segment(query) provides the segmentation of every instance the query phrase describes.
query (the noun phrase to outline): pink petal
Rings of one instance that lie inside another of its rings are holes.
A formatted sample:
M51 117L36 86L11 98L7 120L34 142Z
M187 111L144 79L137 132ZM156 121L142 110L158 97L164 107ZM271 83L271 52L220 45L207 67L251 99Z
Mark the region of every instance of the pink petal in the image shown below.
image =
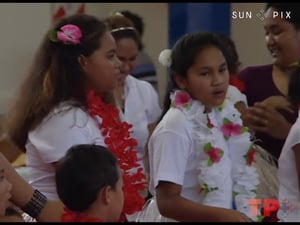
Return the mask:
M175 96L175 102L176 106L182 106L186 104L191 102L192 100L189 94L185 92L177 92Z
M62 41L64 43L69 43L76 44L80 43L80 40L82 36L82 33L79 27L75 25L69 24L63 26L59 29L62 31L58 31L57 35L58 39Z
M232 127L232 133L230 134L234 135L238 135L241 134L241 126L238 124L234 124Z
M210 153L208 153L211 158L213 162L219 162L221 158L220 155L221 150L217 148L212 148L214 149L210 149L212 150L208 152Z
M227 137L229 137L231 135L232 129L232 124L225 124L227 125L223 125L221 128L221 132L222 131L224 136Z

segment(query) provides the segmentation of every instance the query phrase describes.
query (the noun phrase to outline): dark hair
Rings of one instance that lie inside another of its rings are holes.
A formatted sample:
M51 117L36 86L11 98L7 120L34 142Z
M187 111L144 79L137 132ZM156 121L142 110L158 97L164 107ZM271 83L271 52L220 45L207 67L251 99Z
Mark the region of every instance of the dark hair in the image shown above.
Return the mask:
M87 210L96 199L101 189L107 186L111 186L115 190L119 176L116 157L105 147L97 145L82 144L71 147L67 152L65 156L58 161L55 173L56 186L58 195L67 208L73 211L80 212Z
M238 73L239 67L241 64L239 58L239 57L234 41L228 36L224 34L220 33L217 34L220 39L221 42L224 46L224 51L223 53L227 63L228 70L230 75L235 75Z
M78 14L64 18L56 23L50 30L58 31L63 25L70 24L77 25L81 30L82 34L81 43L77 45L64 44L61 42L51 42L48 36L49 31L47 31L37 52L30 71L21 86L15 102L11 110L7 114L6 123L5 127L8 134L16 145L21 149L25 151L25 146L28 132L36 127L51 110L59 103L66 100L75 99L78 105L85 107L86 103L84 85L85 76L78 61L78 56L81 54L88 57L101 47L100 39L107 30L105 23L92 16L84 14Z
M273 3L269 2L271 3L267 3L266 7L266 11L270 8L272 8L279 11L284 13L284 16L286 12L290 12L290 18L286 18L284 17L284 19L293 24L294 24L295 28L298 29L300 28L300 3Z
M136 43L140 51L142 48L142 44L141 39L139 34L135 28L133 24L129 19L124 16L118 15L115 15L108 17L105 21L111 31L112 36L115 38L116 42L121 39L128 38L129 38L133 39Z
M300 102L300 82L300 67L298 66L296 70L292 73L289 80L288 91L288 98L292 105L296 107L297 109Z
M141 37L143 36L144 32L144 23L142 17L137 14L132 12L128 10L123 10L119 12L127 18L131 20L135 28L138 32Z
M210 46L213 46L221 50L223 54L225 53L224 46L217 34L212 32L196 32L194 33L190 33L185 35L178 40L175 44L172 49L171 59L170 74L170 78L168 84L167 90L164 98L163 109L160 119L162 119L164 115L170 107L171 102L170 97L170 93L175 89L179 88L175 81L174 77L176 76L187 77L187 72L190 67L195 63L196 58L202 50Z

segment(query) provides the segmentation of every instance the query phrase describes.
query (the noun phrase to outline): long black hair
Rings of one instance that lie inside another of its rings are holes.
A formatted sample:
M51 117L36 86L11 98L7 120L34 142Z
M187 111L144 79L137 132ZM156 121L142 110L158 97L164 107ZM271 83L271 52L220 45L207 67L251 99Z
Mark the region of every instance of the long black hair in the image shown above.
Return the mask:
M291 74L288 87L288 99L291 103L291 104L297 108L300 103L300 68L298 65L298 68Z

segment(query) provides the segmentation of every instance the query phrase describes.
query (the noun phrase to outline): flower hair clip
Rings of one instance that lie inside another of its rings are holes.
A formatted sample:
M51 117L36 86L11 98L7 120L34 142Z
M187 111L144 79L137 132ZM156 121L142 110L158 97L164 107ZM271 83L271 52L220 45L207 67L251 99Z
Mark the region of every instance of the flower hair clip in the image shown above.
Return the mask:
M162 51L161 52L158 58L158 59L161 64L166 67L170 67L172 62L171 61L171 53L172 53L171 49L165 49Z
M75 25L71 24L67 24L67 25L62 26L59 31L51 30L48 35L48 38L53 42L61 42L65 44L76 45L81 43L82 33L79 27Z

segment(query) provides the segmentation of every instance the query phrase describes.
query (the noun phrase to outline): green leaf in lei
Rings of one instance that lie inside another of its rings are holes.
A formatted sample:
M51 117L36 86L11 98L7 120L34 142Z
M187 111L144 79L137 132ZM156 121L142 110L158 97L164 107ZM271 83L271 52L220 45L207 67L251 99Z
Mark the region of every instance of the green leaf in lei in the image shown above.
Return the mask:
M256 222L262 222L264 218L264 216L263 215L259 215L258 217L257 215L257 218Z
M48 34L49 41L50 40L53 42L59 42L59 41L57 37L57 31L53 30L50 30Z
M202 183L204 184L201 184L200 191L201 194L202 192L205 197L208 193L219 189L218 187L209 187L206 183Z
M241 128L241 132L244 133L248 132L248 128L244 126Z
M226 125L232 123L229 119L225 117L223 120L223 124Z
M224 109L226 100L224 100L224 102L216 108L219 109L217 110L222 111Z

